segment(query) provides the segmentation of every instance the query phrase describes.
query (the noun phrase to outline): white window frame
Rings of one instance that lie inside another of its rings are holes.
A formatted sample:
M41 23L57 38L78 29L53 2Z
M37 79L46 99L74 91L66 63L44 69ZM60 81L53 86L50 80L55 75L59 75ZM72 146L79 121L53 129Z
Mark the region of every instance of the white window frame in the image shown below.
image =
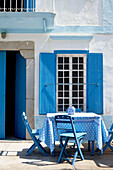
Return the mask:
M84 97L82 97L84 101L83 105L84 105L83 111L86 112L86 60L87 62L86 58L86 54L57 54L57 65L56 70L57 68L56 73L57 71L56 78L57 82L56 89L56 108L57 112L65 112L64 110L62 111L58 111L58 97L59 99L58 94L58 70L59 72L58 67L58 57L69 57L69 63L71 63L69 67L69 77L72 77L72 57L83 57L84 63L83 61L84 65L84 69L82 71L84 70L84 84L83 82L84 90ZM72 95L71 90L72 92L72 78L69 78L69 85L70 83L69 88L69 106L72 106ZM78 85L78 92L79 90L79 85L81 84L77 83ZM80 70L78 68L78 73L79 73ZM65 98L63 94L63 101L64 101L64 97ZM64 102L63 103L63 109L64 107ZM79 101L78 103L78 108L79 106ZM79 79L79 75L78 75L78 79ZM64 68L63 71L65 71ZM64 89L63 92L64 94ZM79 66L79 63L78 64ZM79 100L79 97L78 98Z

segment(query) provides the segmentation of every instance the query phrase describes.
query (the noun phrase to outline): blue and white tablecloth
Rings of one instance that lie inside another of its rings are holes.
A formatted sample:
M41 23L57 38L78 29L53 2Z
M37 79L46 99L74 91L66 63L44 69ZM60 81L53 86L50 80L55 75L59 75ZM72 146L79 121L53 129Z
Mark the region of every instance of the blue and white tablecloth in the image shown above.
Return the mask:
M97 143L97 149L98 147L101 151L104 143L108 141L109 137L108 133L105 126L101 116L93 113L75 113L75 115L73 116L75 120L75 125L77 133L78 132L85 132L87 133L85 137L84 136L84 140L89 140L96 141ZM39 139L43 142L50 148L51 152L53 152L55 148L55 141L58 141L58 137L56 131L55 125L54 122L54 118L52 118L56 115L61 114L63 113L48 113L44 121L44 123L39 135ZM66 126L68 126L67 123Z

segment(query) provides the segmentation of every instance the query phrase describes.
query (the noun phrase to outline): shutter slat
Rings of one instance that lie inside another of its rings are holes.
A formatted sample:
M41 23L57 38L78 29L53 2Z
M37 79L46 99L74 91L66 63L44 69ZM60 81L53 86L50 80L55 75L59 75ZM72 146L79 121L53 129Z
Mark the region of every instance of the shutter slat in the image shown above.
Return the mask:
M56 112L56 59L55 54L51 53L40 53L40 57L39 70L39 75L40 73L39 78L39 114L44 115L48 113L52 113Z
M87 87L87 111L90 112L94 112L98 114L102 114L103 112L103 54L101 53L90 53L88 54L87 71L87 84L88 82Z

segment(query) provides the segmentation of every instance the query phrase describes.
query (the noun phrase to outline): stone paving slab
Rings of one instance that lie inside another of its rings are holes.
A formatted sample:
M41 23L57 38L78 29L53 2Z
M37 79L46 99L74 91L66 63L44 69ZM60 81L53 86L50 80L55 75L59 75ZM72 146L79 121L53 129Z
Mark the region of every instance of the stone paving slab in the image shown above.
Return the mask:
M48 153L48 156L46 157L42 155L38 149L34 149L36 150L29 156L25 156L26 154L27 149L32 145L32 141L24 140L1 140L0 143L0 170L35 170L33 169L42 170L44 169L49 170L75 170L73 169L80 170L96 170L94 169L101 170L108 170L113 169L113 152L112 152L109 150L106 151L102 156L98 156L98 153L95 153L95 156L91 156L91 152L87 152L87 144L83 144L82 149L84 156L85 160L83 161L82 161L78 158L76 161L74 166L72 166L69 162L65 161L65 162L59 164L57 163L59 154L60 153L60 149L57 144L56 149L56 155L54 158L49 152L49 148L45 145L43 144ZM72 149L69 149L69 152L72 152Z

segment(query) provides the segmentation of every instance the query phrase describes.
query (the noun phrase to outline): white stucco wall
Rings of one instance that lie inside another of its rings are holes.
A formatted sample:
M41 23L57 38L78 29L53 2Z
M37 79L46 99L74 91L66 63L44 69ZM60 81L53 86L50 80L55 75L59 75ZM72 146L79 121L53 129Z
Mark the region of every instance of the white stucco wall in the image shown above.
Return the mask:
M102 9L103 5L102 4L103 0L56 0L55 10L57 15L56 16L56 25L79 25L83 26L88 25L88 26L95 25L102 25Z
M92 40L88 41L89 40L81 40L83 41L77 40L64 40L66 41L60 40L52 40L49 38L49 34L7 34L7 36L5 40L4 40L0 38L0 41L34 41L35 43L35 87L34 92L35 92L34 111L35 116L38 116L39 110L39 53L42 52L52 52L55 50L90 50L90 52L96 52L94 53L101 52L102 52L104 57L104 69L104 73L103 77L104 81L104 114L109 114L113 115L113 82L112 78L113 74L113 35L109 35L97 34L94 35Z
M102 25L102 21L103 11L102 13L103 5L103 0L47 0L37 0L36 3L36 10L39 11L46 11L44 12L50 11L48 12L53 11L53 13L55 8L56 17L55 20L55 25L63 25L61 26L69 25L73 25L90 26L95 26Z

